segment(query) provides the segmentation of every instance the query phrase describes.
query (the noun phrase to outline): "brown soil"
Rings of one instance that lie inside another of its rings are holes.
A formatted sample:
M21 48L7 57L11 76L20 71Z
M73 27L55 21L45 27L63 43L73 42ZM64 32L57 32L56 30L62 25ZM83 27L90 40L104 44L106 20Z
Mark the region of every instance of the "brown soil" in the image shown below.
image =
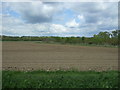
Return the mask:
M118 49L116 48L94 47L84 46L62 45L54 44L42 44L34 42L20 42L15 41L17 42L3 42L2 45L2 69L5 70L42 70L65 70L72 69L85 71L83 70L95 70L99 71L108 70L117 70L118 66Z

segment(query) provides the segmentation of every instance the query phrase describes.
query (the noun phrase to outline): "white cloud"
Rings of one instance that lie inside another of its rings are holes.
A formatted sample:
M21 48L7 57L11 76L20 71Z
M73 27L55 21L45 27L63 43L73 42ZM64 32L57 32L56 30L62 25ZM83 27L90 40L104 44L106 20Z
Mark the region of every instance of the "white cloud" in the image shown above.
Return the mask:
M52 24L50 28L50 31L54 33L63 33L67 31L67 28L65 26L58 24Z
M82 15L78 15L78 19L83 20L84 18L84 16Z
M22 22L21 19L20 19L6 15L3 15L3 20L4 18L3 25L3 29L2 27L3 33L3 35L15 35L24 36L29 35L34 36L38 35L39 36L50 35L54 34L52 35L57 35L68 32L68 31L67 27L64 26L59 24L55 24L45 23L41 24L41 23L34 24Z
M3 8L9 9L14 11L18 13L27 23L42 23L51 22L54 14L63 8L59 8L59 2L58 4L50 3L36 2L15 2L13 3L5 3L3 4Z
M71 3L52 3L48 2L40 3L42 2L37 2L31 3L33 2L27 3L22 2L17 3L16 2L12 3L4 3L3 6L3 12L6 11L5 15L3 13L3 34L12 35L51 35L68 36L72 35L73 36L81 36L86 35L84 36L89 36L96 33L97 32L102 31L106 31L104 30L110 31L116 29L118 25L117 17L118 13L117 6L118 8L117 3L102 3L104 2L90 3L86 2L82 3L75 3L77 2ZM64 11L67 10L72 10L75 16L71 18L71 15L65 18L65 13L69 13L69 11L67 12ZM20 16L20 18L14 16L14 15L12 12L12 11L17 12ZM58 18L54 20L62 22L64 23L56 23L53 21L53 18ZM59 14L59 18L55 17L55 14ZM63 19L60 21L61 17ZM8 10L13 10L11 11L7 11Z
M73 27L78 27L79 26L79 22L78 24L74 18L72 21L66 23L66 26L68 27L75 28Z

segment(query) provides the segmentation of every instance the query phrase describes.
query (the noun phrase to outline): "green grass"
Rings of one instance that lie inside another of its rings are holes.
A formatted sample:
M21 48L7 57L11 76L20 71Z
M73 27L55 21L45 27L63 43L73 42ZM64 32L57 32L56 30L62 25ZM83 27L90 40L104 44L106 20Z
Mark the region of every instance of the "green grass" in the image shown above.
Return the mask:
M55 42L44 42L40 41L42 42L38 41L34 41L35 43L46 44L56 44L67 45L71 45L82 46L86 46L97 47L101 47L114 48L118 48L118 45L114 46L115 45L111 45L105 44L107 45L103 44L105 45L100 44L102 45L98 44L93 44L81 43L67 43Z
M80 43L69 43L55 42L50 42L36 41L1 41L4 42L30 42L42 44L52 44L65 45L72 45L76 46L74 45L79 46L84 46L97 47L101 47L114 48L120 48L120 46L116 45L117 46L113 45L105 44L107 45L103 44L105 45L99 44L94 44Z
M106 71L102 72L88 71L27 71L29 72L21 71L3 71L3 78L2 76L3 81L2 82L3 88L117 88L118 86L118 72L116 71Z

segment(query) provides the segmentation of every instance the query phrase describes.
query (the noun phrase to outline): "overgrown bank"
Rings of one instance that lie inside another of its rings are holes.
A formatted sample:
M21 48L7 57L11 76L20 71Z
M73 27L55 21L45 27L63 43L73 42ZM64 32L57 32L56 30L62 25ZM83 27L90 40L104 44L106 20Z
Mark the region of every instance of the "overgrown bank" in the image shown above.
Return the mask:
M31 71L27 72L23 71L3 71L3 83L2 81L3 88L118 88L118 72L116 71L107 71L103 72L85 71L53 71Z

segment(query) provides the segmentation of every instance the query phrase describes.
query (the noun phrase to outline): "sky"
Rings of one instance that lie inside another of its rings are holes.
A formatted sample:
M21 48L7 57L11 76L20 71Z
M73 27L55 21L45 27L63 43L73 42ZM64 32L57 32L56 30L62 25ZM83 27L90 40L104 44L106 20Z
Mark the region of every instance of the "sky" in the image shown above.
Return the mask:
M90 37L94 35L95 34L99 34L97 33L106 31L110 32L114 30L118 29L118 3L116 2L44 2L38 1L36 2L2 2L2 12L0 12L0 15L2 15L2 33L3 35L16 36L58 36L65 37L78 36L82 37L83 36Z

